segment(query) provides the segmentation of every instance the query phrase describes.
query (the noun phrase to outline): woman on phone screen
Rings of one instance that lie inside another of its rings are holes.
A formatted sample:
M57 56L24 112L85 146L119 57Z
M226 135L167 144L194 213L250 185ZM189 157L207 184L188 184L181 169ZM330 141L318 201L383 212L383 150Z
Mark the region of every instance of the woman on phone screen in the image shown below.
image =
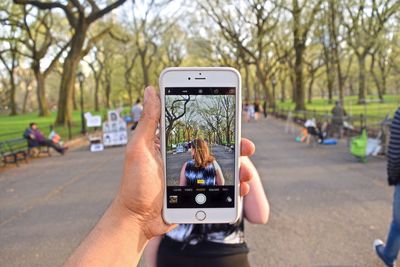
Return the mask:
M224 185L225 181L220 167L216 160L211 154L209 150L208 145L203 139L199 138L193 140L191 144L191 151L192 159L185 162L181 169L180 176L180 186L205 186Z

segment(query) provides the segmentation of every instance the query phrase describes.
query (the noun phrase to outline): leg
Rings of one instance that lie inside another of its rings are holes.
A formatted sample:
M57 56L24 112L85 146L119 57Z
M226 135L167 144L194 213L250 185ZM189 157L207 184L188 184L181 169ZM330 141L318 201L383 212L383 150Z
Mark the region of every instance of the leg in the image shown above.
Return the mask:
M392 221L388 236L387 241L384 252L384 255L389 262L394 262L397 258L400 248L400 185L397 185L395 188L393 203L393 221Z
M64 149L58 145L53 142L53 141L47 139L39 142L40 145L46 145L53 148L54 149L59 153L62 154L64 154Z

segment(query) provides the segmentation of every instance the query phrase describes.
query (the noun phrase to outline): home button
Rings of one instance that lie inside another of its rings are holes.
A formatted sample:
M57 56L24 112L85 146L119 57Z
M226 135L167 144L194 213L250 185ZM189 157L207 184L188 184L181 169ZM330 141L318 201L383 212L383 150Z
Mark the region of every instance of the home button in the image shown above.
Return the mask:
M197 211L195 215L196 219L200 221L203 221L206 217L206 213L203 211Z

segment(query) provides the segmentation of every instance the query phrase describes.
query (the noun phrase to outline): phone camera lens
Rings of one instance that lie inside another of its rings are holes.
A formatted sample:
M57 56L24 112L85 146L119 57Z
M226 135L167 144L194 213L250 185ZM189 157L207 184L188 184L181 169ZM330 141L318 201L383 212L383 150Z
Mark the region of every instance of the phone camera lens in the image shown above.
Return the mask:
M202 74L203 73L199 73L200 77Z
M190 76L189 78L188 76L188 80L191 80Z

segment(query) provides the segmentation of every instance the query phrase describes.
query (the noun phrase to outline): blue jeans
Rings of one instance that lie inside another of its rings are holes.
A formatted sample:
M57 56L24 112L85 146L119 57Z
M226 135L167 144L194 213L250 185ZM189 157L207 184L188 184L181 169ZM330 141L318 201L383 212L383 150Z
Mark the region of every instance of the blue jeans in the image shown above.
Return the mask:
M400 185L396 185L395 188L394 192L393 205L393 218L389 232L386 244L384 251L384 256L388 262L392 262L393 264L396 260L400 249Z

